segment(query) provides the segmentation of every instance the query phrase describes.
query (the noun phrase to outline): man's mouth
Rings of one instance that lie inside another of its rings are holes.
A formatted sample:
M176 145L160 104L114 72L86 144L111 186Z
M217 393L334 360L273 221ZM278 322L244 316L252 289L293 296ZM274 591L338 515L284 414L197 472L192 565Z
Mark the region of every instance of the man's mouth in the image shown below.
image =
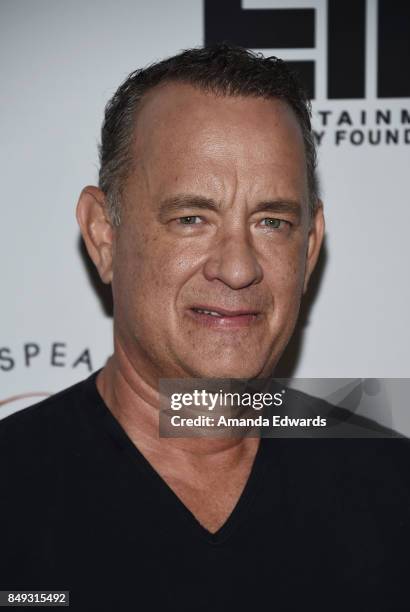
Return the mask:
M253 323L259 318L260 312L250 309L240 309L230 310L210 305L195 305L189 309L191 315L197 322L207 326L221 329L237 327L246 327Z
M222 314L215 311L211 311L198 308L193 308L194 311L199 313L202 314L207 314L213 316L221 317L222 315Z

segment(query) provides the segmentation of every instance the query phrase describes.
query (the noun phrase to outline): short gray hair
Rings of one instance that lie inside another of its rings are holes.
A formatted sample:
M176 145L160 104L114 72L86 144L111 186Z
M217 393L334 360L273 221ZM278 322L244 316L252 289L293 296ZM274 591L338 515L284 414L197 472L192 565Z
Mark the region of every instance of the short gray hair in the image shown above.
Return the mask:
M105 193L109 215L114 225L119 225L123 185L131 170L133 161L132 148L136 114L140 100L145 93L161 83L170 82L180 82L187 83L207 91L233 96L248 96L278 99L285 101L294 111L301 128L305 147L310 211L312 216L316 209L318 200L318 182L316 170L317 161L315 145L311 125L311 107L309 99L299 85L294 75L282 60L275 57L265 57L261 54L223 43L203 48L188 49L179 54L131 73L121 85L106 106L99 150L100 158L99 187Z

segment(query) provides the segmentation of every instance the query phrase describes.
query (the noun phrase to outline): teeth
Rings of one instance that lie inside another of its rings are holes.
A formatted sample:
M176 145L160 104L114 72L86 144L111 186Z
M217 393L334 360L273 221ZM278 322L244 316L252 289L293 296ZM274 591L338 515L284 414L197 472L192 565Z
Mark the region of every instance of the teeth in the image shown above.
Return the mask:
M220 317L223 316L214 311L211 311L199 309L195 309L196 311L204 314L208 314L214 316Z

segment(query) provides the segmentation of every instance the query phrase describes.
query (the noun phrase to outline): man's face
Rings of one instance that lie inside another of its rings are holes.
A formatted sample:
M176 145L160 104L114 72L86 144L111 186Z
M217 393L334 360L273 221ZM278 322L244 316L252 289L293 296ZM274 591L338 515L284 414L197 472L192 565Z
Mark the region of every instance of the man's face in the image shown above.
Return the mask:
M248 97L217 96L184 84L171 83L159 87L146 94L138 113L133 149L135 165L124 187L120 227L115 230L113 256L113 282L115 334L128 357L139 371L149 377L253 377L270 375L294 328L306 278L313 264L309 264L308 249L314 250L315 230L310 229L306 164L301 130L292 110L282 101Z

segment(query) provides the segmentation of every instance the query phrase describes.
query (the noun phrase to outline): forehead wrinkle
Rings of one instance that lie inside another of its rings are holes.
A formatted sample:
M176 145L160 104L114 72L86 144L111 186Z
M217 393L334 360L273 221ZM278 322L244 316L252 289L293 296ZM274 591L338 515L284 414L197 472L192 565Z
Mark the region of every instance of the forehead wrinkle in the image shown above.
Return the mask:
M237 130L249 132L245 144L238 139L237 146L241 146L245 153L250 153L253 135L256 129L265 138L266 142L273 142L267 131L267 121L273 132L282 125L284 115L288 120L288 125L295 123L296 131L301 132L291 109L280 100L267 100L249 97L216 96L194 88L190 85L169 83L164 87L148 92L144 98L144 103L137 114L136 121L137 132L148 138L147 142L152 141L152 136L159 137L158 145L167 144L174 147L179 142L175 136L179 134L182 126L187 127L186 137L181 144L185 149L191 137L195 138L200 134L205 150L210 142L214 155L218 147L222 148L228 136ZM253 152L263 156L263 148L257 147ZM244 115L244 108L247 105L252 105ZM303 144L302 134L299 134L302 148ZM198 148L198 140L191 144ZM204 119L207 130L203 131ZM256 101L258 108L252 108Z
M198 130L192 129L192 117L188 116L190 130L186 130L188 118L186 111L180 118L185 127L181 130L180 122L170 121L178 109L169 104L160 104L159 91L152 92L151 99L146 98L136 117L136 128L132 145L134 158L133 171L140 174L150 194L155 184L158 192L165 191L177 183L184 188L184 176L188 180L190 188L194 184L201 194L233 203L243 196L250 200L296 196L288 191L287 185L293 183L283 176L283 170L292 169L286 160L290 153L282 137L274 132L276 127L280 130L283 123L277 113L269 117L270 126L262 134L260 130L256 134L263 139L261 147L252 137L251 128L261 122L262 117L249 117L250 121L243 120L237 113L248 100L236 100L234 107L230 98L216 101L212 95L198 92L200 102L205 101L203 108L199 104L195 117ZM218 104L217 111L222 110L227 119L223 133L217 128L221 122L218 117L210 116L209 126L198 123L199 116L209 117L209 102ZM270 160L270 145L282 147L283 164L276 160ZM273 105L269 100L269 107L293 115L279 100ZM305 159L302 135L298 133L301 149L298 153L305 173ZM237 130L250 132L249 136L236 139L229 135ZM184 107L186 98L177 96L178 106ZM278 170L265 168L273 161ZM251 166L253 178L246 175ZM188 109L193 105L188 99ZM164 91L164 96L168 97L168 93ZM175 93L171 93L171 102ZM232 109L234 117L229 114ZM242 194L242 186L246 191Z

